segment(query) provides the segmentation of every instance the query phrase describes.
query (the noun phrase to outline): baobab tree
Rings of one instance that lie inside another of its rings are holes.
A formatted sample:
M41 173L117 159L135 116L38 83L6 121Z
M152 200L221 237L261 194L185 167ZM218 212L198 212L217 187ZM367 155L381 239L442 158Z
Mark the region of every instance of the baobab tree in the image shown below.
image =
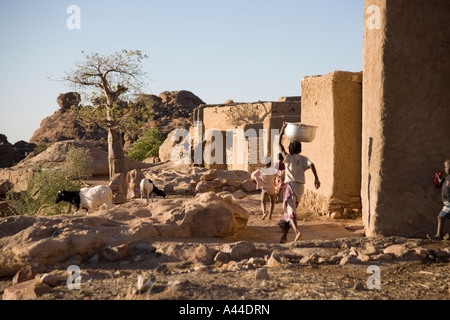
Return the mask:
M88 96L93 106L83 106L75 108L78 121L85 127L89 129L98 126L108 130L108 158L110 179L117 173L125 173L127 169L125 163L122 137L122 133L131 132L137 128L137 118L142 115L143 110L132 104L125 102L130 95L139 93L143 85L146 73L142 71L142 60L148 57L138 50L124 50L105 56L98 53L87 54L84 61L75 63L76 68L69 72L65 72L65 76L61 80L76 88L76 90Z

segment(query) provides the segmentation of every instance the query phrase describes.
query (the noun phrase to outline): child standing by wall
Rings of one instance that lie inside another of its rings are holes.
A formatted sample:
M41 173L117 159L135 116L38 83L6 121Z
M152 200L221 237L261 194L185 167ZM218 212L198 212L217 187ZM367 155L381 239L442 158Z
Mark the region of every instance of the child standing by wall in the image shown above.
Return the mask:
M444 227L444 222L446 218L450 220L450 159L446 159L444 163L444 170L447 176L443 179L439 179L439 183L442 188L442 197L443 207L441 211L437 217L437 231L435 236L427 236L433 240L438 240L443 239Z

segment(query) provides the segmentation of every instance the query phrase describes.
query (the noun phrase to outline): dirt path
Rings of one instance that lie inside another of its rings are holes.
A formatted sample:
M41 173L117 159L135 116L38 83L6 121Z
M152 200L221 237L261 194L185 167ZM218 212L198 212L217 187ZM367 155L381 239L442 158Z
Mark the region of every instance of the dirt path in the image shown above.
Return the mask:
M298 220L298 225L302 233L302 240L331 240L348 237L363 236L363 224L361 219L353 220L331 220L327 217L322 217L299 207ZM271 220L261 220L261 216L260 198L259 194L254 194L244 199L235 201L243 206L251 215L246 230L241 231L236 235L236 239L256 242L279 243L281 235L279 227L277 227L277 222L281 219L283 211L280 203L276 204ZM292 229L288 235L288 242L294 241L294 232Z

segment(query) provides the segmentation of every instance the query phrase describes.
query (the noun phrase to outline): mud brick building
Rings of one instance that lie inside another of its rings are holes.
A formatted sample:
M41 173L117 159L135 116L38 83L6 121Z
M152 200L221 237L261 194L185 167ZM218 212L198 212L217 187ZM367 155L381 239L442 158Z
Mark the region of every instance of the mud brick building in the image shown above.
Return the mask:
M359 196L366 236L393 235L412 237L423 237L436 231L436 218L442 207L441 192L433 187L431 182L435 172L443 169L444 160L450 158L450 132L447 123L450 117L450 2L439 0L422 1L416 0L365 0L363 59L363 74L337 71L323 76L303 78L301 122L318 126L315 141L303 145L303 153L315 161L322 184L320 190L314 190L312 174L308 177L303 202L319 212L349 206L357 206ZM450 225L446 224L445 232L450 232Z
M301 82L302 90L302 112L301 121L306 124L317 126L315 139L310 143L302 143L302 153L309 158L316 166L321 182L321 186L317 191L314 186L314 176L309 170L306 174L306 182L303 203L319 212L327 212L337 210L360 208L361 170L361 127L362 95L362 72L353 72L336 71L322 76L304 77Z
M450 158L450 132L448 124L450 117L450 2L443 0L397 0L393 1L381 0L365 0L363 63L362 153L362 186L361 190L363 218L367 235L397 235L422 237L427 233L435 234L436 230L436 218L442 207L440 196L440 190L434 189L431 183L434 173L438 170L443 170L443 163L446 158ZM447 223L445 232L450 232L450 223Z
M259 155L249 154L252 138L238 139L237 133L251 129L259 133L261 129L280 129L283 121L300 122L318 126L315 141L303 144L303 151L316 165L323 186L318 190L314 189L312 172L307 173L303 203L319 212L348 208L361 208L366 236L392 236L423 237L428 233L435 233L436 218L442 207L440 191L434 188L431 183L435 171L443 169L444 160L450 158L450 133L448 123L450 113L450 1L442 0L365 0L364 16L363 71L359 72L335 71L322 76L303 77L301 85L302 103L280 98L280 102L262 102L220 105L202 105L194 111L193 120L202 123L201 132L214 129L223 134L224 147L222 163L206 165L213 168L251 171L262 165ZM267 154L274 158L277 138L268 136L263 144ZM445 232L450 232L450 224L446 224ZM203 151L207 143L199 146Z
M202 105L193 111L193 124L198 124L191 127L191 137L193 141L194 149L199 147L204 158L200 159L207 168L235 170L244 170L250 172L266 164L268 160L264 157L273 157L273 144L277 142L278 136L271 134L273 130L278 133L283 121L300 122L301 105L300 97L284 97L276 101L262 101L250 103L235 103L212 105ZM206 135L207 139L193 138ZM203 141L203 143L195 145L195 141ZM217 154L217 150L222 145L222 149ZM221 141L213 146L217 139ZM208 133L215 137L209 138ZM214 158L209 160L210 154Z

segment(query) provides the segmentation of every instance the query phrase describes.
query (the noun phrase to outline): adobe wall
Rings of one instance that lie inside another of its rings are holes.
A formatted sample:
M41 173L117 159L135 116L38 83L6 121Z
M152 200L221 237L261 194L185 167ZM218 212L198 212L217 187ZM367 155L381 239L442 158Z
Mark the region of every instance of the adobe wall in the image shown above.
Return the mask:
M224 131L238 127L247 124L262 123L267 116L297 115L300 114L301 105L300 102L284 101L286 102L265 102L243 103L237 103L225 105L211 105L201 106L202 112L202 120L206 130L211 129L215 129Z
M440 192L432 187L431 182L434 172L443 168L443 162L446 157L450 157L450 132L447 123L450 118L450 2L443 0L398 0L394 1L378 0L365 0L363 78L362 181L361 196L366 236L384 235L423 236L427 233L434 234L436 230L436 217L442 207ZM450 232L450 223L446 223L446 232ZM377 11L379 12L378 26L375 22Z
M257 123L262 122L264 118L272 113L272 106L271 102L263 102L259 103L249 103L213 106L207 106L203 108L203 123L206 130L215 129L224 131L228 129L233 129L247 123Z
M301 105L300 101L283 101L279 102L265 102L243 103L237 103L221 105L204 105L194 110L193 116L193 120L202 122L202 130L203 134L212 129L220 131L222 135L223 145L223 160L221 164L213 163L205 163L205 167L213 169L222 169L245 170L250 172L264 165L259 158L259 143L256 143L256 139L246 139L242 145L236 146L229 150L226 149L226 142L228 138L234 144L239 143L241 137L235 134L233 138L233 131L240 130L255 129L258 136L259 134L259 129L266 129L263 125L264 120L271 117L281 115L295 115L295 117L299 117ZM257 148L255 153L249 154L248 150L250 144L256 144ZM238 150L243 153L239 161L236 161L239 155L228 154L232 151ZM204 145L207 149L212 143L208 142ZM226 163L227 156L232 163ZM191 138L193 138L193 128L191 128Z
M321 76L303 77L302 82L302 112L301 123L317 126L315 139L310 143L302 143L302 154L308 157L316 166L321 183L321 187L317 191L314 186L314 177L312 171L308 170L306 177L305 194L303 201L306 206L323 213L329 213L329 211L341 210L345 207L360 208L361 170L361 112L362 104L361 73L337 71Z

